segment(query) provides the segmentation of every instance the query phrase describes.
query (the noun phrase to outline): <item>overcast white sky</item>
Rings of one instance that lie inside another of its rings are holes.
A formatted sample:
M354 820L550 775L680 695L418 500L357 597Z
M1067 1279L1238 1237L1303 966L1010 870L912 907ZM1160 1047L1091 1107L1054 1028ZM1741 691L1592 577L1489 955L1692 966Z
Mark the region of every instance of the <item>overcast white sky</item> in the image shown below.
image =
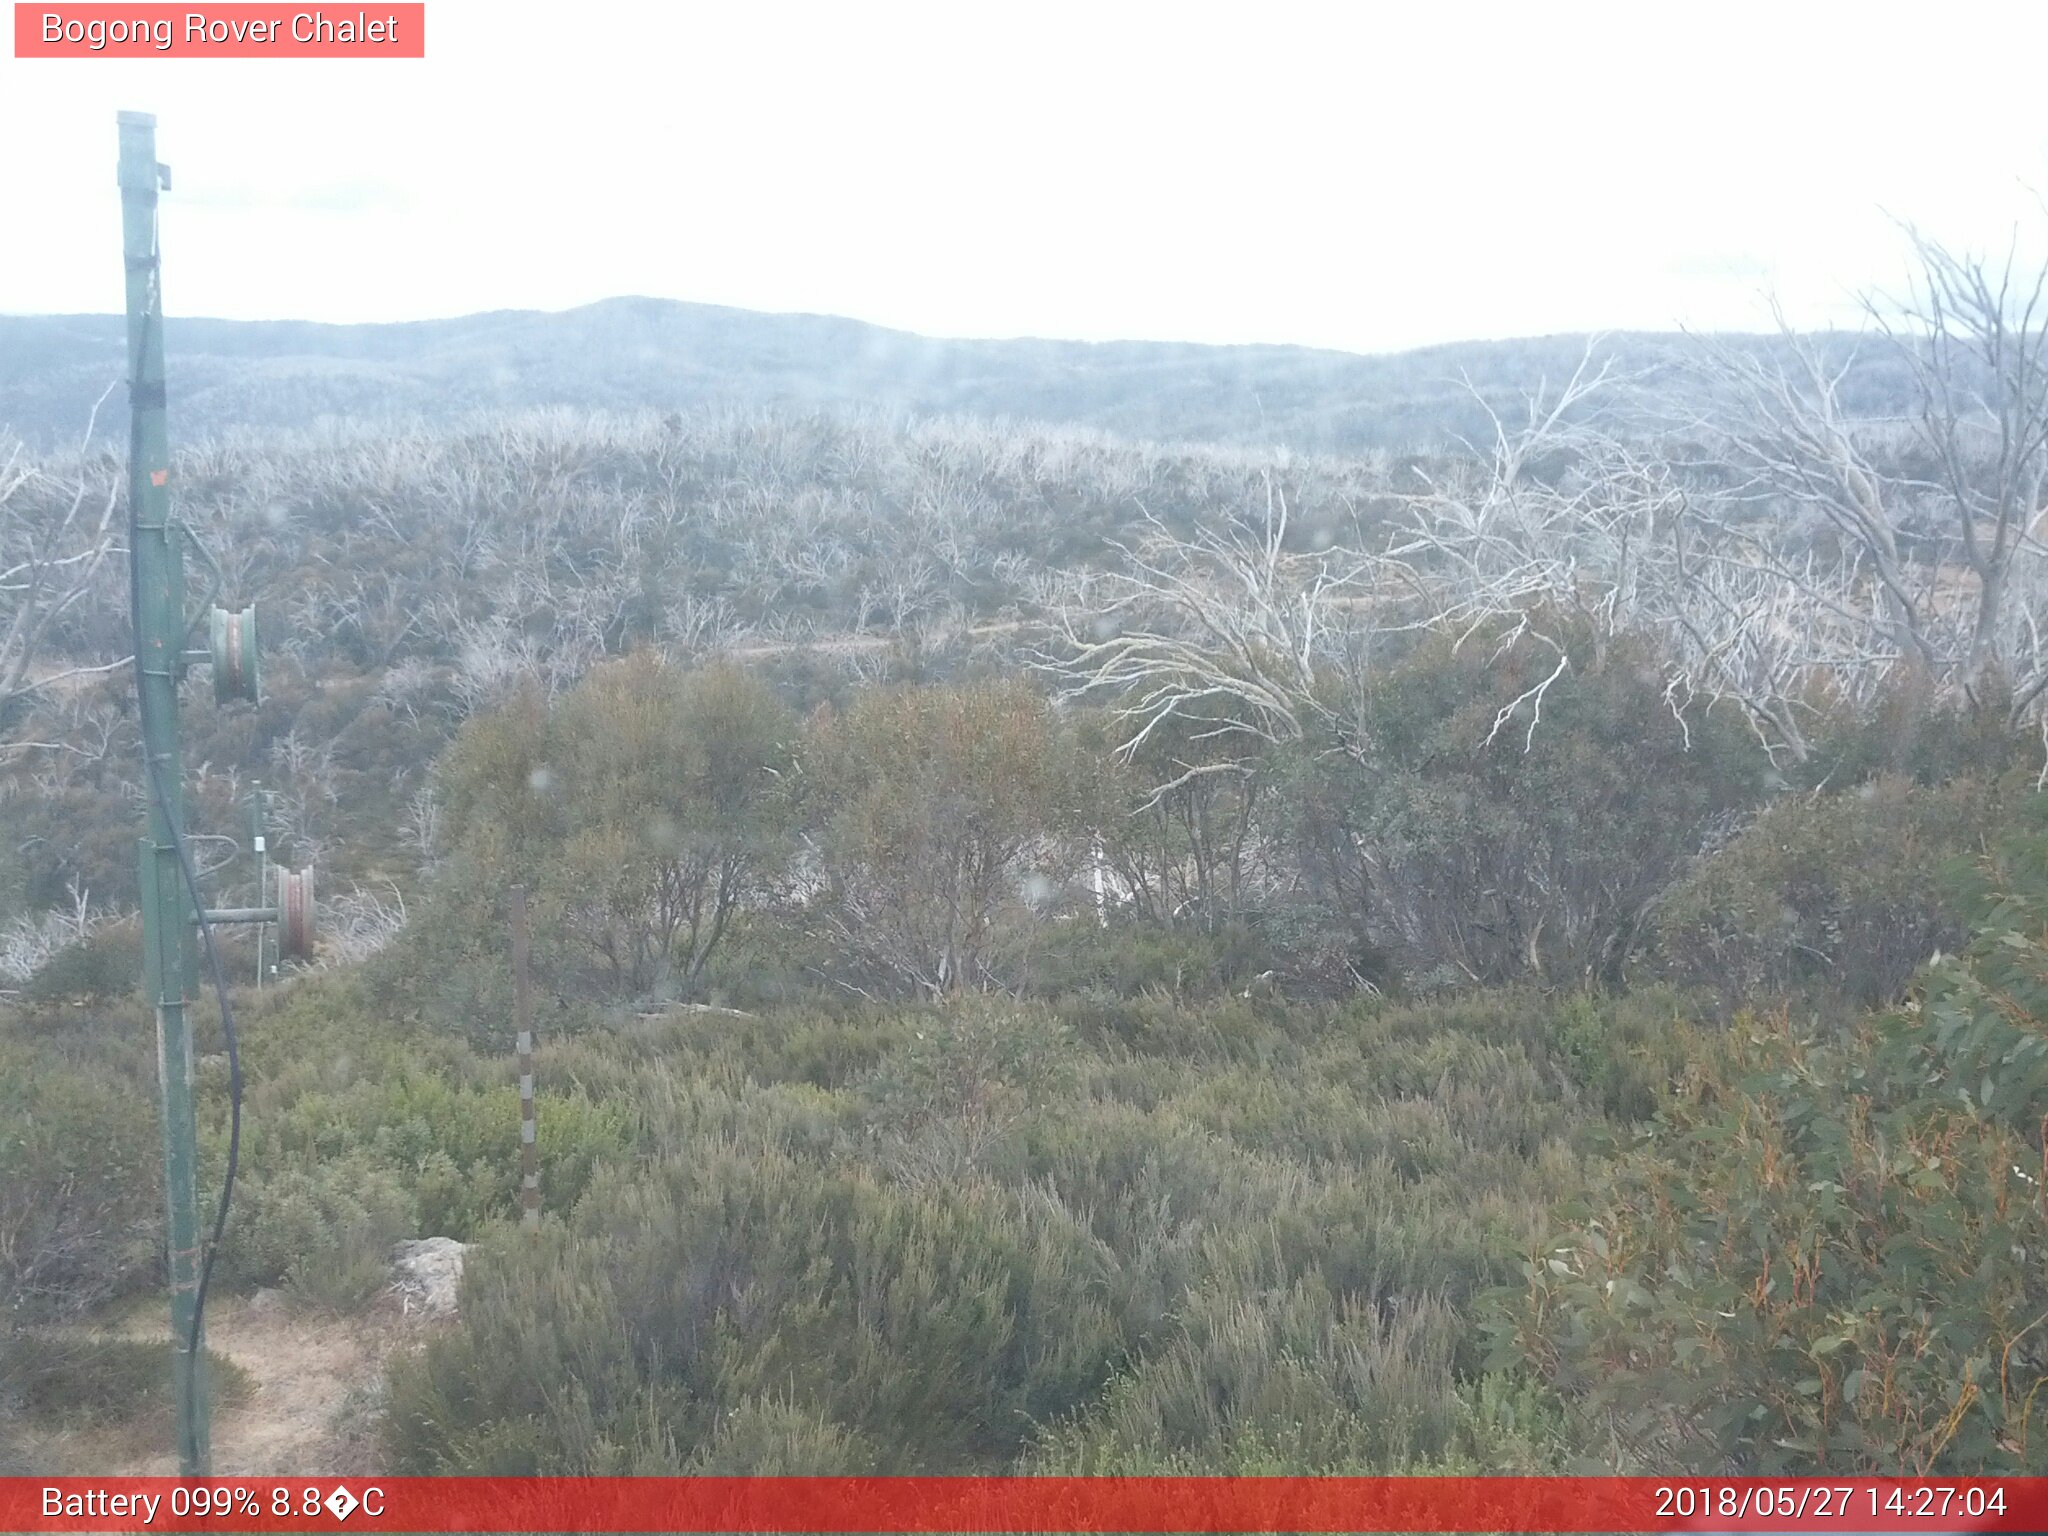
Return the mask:
M425 61L0 61L0 312L112 311L120 295L114 111L152 109L176 183L162 215L171 313L356 321L431 317L507 307L557 309L624 293L854 317L932 334L1298 342L1369 352L1458 339L1603 328L1757 328L1767 285L1803 325L1852 319L1851 292L1902 276L1902 247L1887 210L1960 244L2003 248L2016 227L2047 228L2048 122L2033 83L2048 52L2048 5L2016 4L1288 4L821 4L430 0Z

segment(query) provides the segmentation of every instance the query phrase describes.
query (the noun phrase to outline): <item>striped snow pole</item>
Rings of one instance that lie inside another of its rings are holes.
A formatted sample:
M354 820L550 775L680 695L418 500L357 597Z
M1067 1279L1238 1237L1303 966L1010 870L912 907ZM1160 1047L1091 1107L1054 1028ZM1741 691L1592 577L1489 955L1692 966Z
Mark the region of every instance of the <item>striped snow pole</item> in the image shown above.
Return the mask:
M540 1218L540 1199L534 1095L533 1036L529 978L526 890L523 884L511 887L511 906L517 1040L521 1117L521 1225L529 1231L537 1231Z

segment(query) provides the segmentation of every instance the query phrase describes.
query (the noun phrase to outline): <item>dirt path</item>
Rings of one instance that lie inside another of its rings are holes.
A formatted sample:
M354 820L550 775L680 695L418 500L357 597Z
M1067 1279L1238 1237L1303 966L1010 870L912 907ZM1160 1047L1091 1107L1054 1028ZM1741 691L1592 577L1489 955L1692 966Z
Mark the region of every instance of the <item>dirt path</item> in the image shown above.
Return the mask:
M756 660L805 653L829 656L863 654L884 651L904 643L902 635L862 632L816 636L809 639L744 643L725 648L719 654L729 659ZM964 632L968 639L975 640L1023 631L1027 626L1026 620L1002 620L971 626Z
M343 1318L289 1313L284 1307L224 1297L208 1305L208 1348L229 1358L248 1375L249 1389L239 1401L216 1410L212 1427L213 1472L217 1477L357 1474L379 1471L375 1422L385 1363L393 1351L418 1339L421 1328L381 1305L369 1316ZM152 1422L37 1437L30 1452L48 1471L101 1475L171 1475L178 1471L167 1424ZM132 1338L167 1339L165 1327L153 1317L140 1314L95 1331Z
M380 1315L359 1319L290 1316L283 1308L259 1309L244 1302L209 1325L210 1343L248 1373L251 1388L244 1400L222 1411L214 1426L214 1471L222 1475L269 1474L332 1475L375 1471L374 1419L386 1361L408 1332L396 1319Z

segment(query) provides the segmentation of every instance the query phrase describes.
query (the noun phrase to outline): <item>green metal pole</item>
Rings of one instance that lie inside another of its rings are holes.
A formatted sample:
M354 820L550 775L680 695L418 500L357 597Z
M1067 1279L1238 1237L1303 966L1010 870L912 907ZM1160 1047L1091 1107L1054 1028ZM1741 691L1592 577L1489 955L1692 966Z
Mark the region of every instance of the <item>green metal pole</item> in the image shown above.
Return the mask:
M140 868L145 957L145 990L155 1009L165 1157L173 1378L180 1473L188 1477L210 1474L210 1440L203 1346L192 1348L202 1243L196 1187L197 1137L192 1088L192 1046L186 1007L193 906L184 884L177 847L183 822L177 688L184 663L183 535L170 518L161 289L157 233L158 192L169 176L155 156L155 118L147 113L119 114L131 422L129 495L132 515L139 689L149 808Z

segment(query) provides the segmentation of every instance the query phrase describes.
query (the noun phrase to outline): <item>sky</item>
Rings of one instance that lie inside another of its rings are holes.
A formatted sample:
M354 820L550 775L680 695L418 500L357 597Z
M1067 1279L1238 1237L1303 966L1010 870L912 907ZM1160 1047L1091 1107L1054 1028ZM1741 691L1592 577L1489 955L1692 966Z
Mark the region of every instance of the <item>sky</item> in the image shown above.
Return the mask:
M1762 329L1773 294L1796 325L1855 324L1859 291L1900 287L1907 269L1900 219L1962 248L2048 247L2048 119L2031 84L2048 43L2048 7L2035 3L1519 4L1393 3L841 3L428 0L425 60L0 60L0 313L107 312L121 303L115 110L153 110L175 183L161 210L169 313L365 322L573 306L624 293L851 317L932 335L1300 343L1369 353L1458 340L1604 329Z

